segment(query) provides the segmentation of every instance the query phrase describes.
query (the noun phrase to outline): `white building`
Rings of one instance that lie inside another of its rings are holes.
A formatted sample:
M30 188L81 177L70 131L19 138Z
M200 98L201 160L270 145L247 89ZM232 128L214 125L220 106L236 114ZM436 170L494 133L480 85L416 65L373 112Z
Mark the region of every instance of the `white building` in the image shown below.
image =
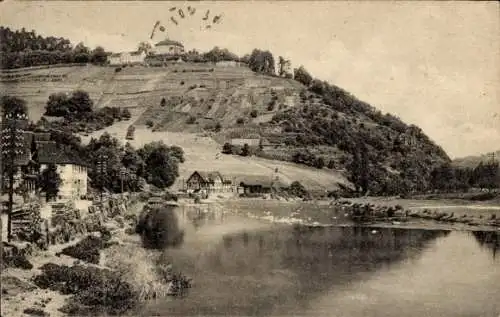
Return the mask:
M139 52L127 52L117 53L111 54L108 58L109 64L112 65L124 65L139 64L143 64L146 56L146 53L143 51Z
M43 171L50 164L54 164L60 177L62 182L59 188L58 199L70 200L73 199L80 199L80 196L87 195L88 177L88 170L86 165L75 157L71 157L65 154L63 150L57 148L54 142L43 142L46 144L40 144L37 155L37 159L40 164L40 170Z
M121 53L114 53L108 56L108 61L110 65L121 65Z
M179 55L184 54L184 46L180 42L174 41L167 39L164 40L159 42L155 44L153 51L154 55Z

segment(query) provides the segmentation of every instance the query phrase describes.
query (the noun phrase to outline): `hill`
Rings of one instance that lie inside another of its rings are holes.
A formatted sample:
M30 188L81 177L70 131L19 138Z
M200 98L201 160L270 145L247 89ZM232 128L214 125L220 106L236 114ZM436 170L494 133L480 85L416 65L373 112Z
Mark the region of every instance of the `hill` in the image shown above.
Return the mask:
M474 168L481 162L487 162L491 160L492 159L492 155L490 154L493 154L496 159L500 158L500 150L492 153L484 154L477 156L470 156L459 158L457 158L452 161L452 165L457 166L455 167L470 168Z
M374 194L392 194L418 190L423 191L429 187L429 175L434 168L450 160L445 152L435 144L416 126L409 126L390 114L383 114L339 88L317 80L302 81L258 74L245 67L225 67L201 63L179 63L163 67L127 67L118 72L114 68L90 66L50 67L39 69L21 69L2 73L0 79L8 94L22 97L28 102L31 117L37 120L43 113L49 94L80 89L88 91L97 108L106 106L128 108L137 127L147 126L160 133L145 133L141 138L163 138L172 132L195 133L209 133L211 137L207 147L196 147L189 141L177 145L185 146L193 164L197 161L206 169L207 165L219 166L214 157L224 143L236 138L247 139L256 155L264 158L292 162L319 168L300 167L311 171L310 178L314 179L317 172L323 173L349 176L350 180ZM273 161L235 156L223 156L221 169L231 162L235 164L234 171L245 168L246 161L254 162L245 169L268 173ZM123 138L126 133L127 123L119 123L109 128ZM300 179L300 173L295 167L290 178ZM261 147L255 146L255 140L261 139ZM182 143L180 136L174 140ZM211 154L200 156L204 151ZM268 166L262 170L259 165Z

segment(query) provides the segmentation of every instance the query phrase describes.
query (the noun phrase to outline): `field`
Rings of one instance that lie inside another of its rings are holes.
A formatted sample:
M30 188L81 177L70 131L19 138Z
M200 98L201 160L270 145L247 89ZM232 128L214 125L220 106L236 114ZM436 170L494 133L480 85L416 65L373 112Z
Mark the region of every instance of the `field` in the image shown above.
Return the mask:
M206 99L214 99L212 107L221 109L212 111L214 118L220 119L228 113L233 114L225 120L232 123L240 115L247 115L248 109L242 112L234 110L248 103L248 99L252 99L252 104L264 110L267 96L271 89L282 90L286 89L291 90L300 88L300 84L293 81L256 75L247 68L243 67L218 67L208 64L190 64L186 63L164 67L155 67L151 68L139 66L123 68L119 73L112 67L80 66L61 67L41 69L21 69L10 72L1 72L2 85L8 94L20 97L28 102L30 119L37 121L43 114L46 102L52 93L65 92L81 89L88 92L96 107L111 106L131 108L148 108L158 106L163 97L178 96L192 96L195 100ZM155 118L161 121L163 117L168 116L169 111L160 111L152 109ZM192 105L191 115L203 116L206 110ZM286 95L282 93L282 99L293 103L294 96L290 93ZM18 81L10 81L4 76L19 76ZM169 130L168 122L163 122L164 130ZM202 85L205 89L193 89Z
M186 162L180 165L180 176L174 187L182 187L182 181L186 180L194 170L207 171L219 171L228 178L244 175L262 175L267 176L278 175L282 181L288 183L297 180L309 189L316 190L336 189L338 183L348 184L344 176L339 172L324 169L320 170L285 162L269 160L255 157L243 157L228 155L220 155L217 160L217 155L221 150L221 146L211 138L192 133L162 132L156 132L143 128L137 128L135 132L135 140L129 142L135 147L140 147L149 142L161 140L169 145L177 145L183 148L185 152ZM96 138L106 131L125 143L126 122L119 122L110 127L82 138L82 142L88 142L92 136ZM275 168L278 168L278 173L274 174Z

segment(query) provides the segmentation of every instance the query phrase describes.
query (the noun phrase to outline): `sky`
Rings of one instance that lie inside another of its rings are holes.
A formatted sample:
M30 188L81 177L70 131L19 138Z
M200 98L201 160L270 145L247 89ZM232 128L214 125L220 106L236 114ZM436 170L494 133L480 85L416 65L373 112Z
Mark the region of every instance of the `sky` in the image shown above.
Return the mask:
M224 47L240 55L249 53L255 48L270 50L276 57L283 56L291 60L293 67L303 66L315 77L343 88L382 111L397 115L407 123L417 125L453 158L500 150L500 7L497 1L476 2L388 1L367 2L314 1L178 1L174 2L154 1L149 2L127 1L79 1L75 2L41 1L26 2L7 0L0 3L0 24L15 29L26 28L44 36L68 37L75 44L81 41L92 47L99 45L110 51L135 51L139 42L148 40L154 23L158 20L166 27L166 33L156 32L154 43L166 37L180 41L189 49L208 50L215 46ZM183 7L187 15L187 6L197 7L195 15L181 19L177 14L178 26L170 22L170 7ZM223 13L221 23L209 30L205 29L201 18L208 9L212 14Z

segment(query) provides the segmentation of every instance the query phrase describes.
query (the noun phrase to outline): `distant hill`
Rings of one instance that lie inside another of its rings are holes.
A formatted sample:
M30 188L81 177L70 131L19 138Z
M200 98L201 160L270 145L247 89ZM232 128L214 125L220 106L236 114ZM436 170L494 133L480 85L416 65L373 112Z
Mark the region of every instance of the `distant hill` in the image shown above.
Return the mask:
M473 168L477 166L480 162L486 162L490 160L491 160L491 153L487 153L489 154L484 154L477 156L469 156L455 159L452 161L452 165L459 167L466 167ZM499 151L493 152L496 159L500 159L500 149Z

